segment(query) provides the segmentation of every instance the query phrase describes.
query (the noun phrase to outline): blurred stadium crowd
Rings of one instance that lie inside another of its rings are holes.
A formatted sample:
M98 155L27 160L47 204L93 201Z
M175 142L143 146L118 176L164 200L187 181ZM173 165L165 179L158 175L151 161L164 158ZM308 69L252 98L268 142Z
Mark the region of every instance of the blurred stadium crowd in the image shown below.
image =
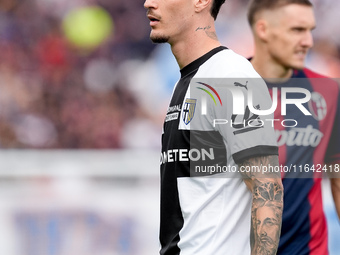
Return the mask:
M163 117L172 86L178 77L178 68L167 45L153 45L148 38L150 30L143 6L144 0L0 0L0 148L60 148L64 149L83 148L159 148ZM334 78L340 77L340 35L337 30L337 12L340 6L340 2L336 0L314 0L318 25L315 31L315 46L308 58L308 66ZM62 23L68 11L91 5L99 6L107 11L113 20L114 28L110 37L95 48L90 50L78 48L67 40L62 27ZM246 22L246 10L247 0L227 0L217 21L217 32L223 43L248 58L252 53L252 41L250 31Z

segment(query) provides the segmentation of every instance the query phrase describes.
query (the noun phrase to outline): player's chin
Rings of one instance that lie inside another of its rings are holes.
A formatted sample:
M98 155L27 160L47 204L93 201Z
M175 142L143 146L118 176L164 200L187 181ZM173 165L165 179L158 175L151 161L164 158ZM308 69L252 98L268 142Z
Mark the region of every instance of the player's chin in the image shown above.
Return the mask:
M302 70L305 66L305 61L303 60L299 60L297 61L292 61L289 65L290 68L298 70Z
M290 63L293 69L295 69L302 70L305 66L305 60L306 56L304 55L299 55L295 57L294 57L291 62L292 63Z
M169 41L169 37L168 36L157 33L156 33L153 31L151 31L150 38L153 43L167 43Z

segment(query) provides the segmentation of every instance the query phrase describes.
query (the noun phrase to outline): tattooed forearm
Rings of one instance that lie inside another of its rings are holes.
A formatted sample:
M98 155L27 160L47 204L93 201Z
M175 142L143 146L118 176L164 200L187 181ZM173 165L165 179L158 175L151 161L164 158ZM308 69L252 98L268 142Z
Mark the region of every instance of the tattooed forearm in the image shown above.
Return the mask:
M252 255L269 255L276 254L280 236L283 204L283 189L280 175L273 173L263 173L259 171L251 171L243 175L246 184L253 194L251 224L251 235ZM277 156L268 156L264 157L257 157L245 160L240 166L259 166L258 170L263 166L269 165L273 166L278 165L278 161Z
M247 171L243 173L242 172L243 177L247 179L248 178L280 178L280 172L270 171L270 169L275 169L275 167L279 165L277 156L263 156L261 157L255 157L244 160L240 165L241 168L241 165L244 169L248 169L252 171ZM267 167L263 173L263 166ZM268 168L267 166L271 166L273 168Z
M214 40L218 40L217 35L215 31L210 31L211 27L210 24L209 26L203 27L196 27L198 28L194 31L199 31L201 30L205 32L207 36Z

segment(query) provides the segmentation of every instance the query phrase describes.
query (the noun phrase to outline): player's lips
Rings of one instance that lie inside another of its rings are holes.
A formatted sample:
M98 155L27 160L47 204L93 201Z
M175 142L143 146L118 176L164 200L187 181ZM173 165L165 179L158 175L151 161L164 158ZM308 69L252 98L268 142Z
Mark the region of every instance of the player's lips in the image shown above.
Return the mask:
M148 13L147 16L150 21L150 25L151 27L154 26L159 23L160 19L160 17L154 14L152 14Z
M307 54L307 50L298 50L294 53L301 57L305 57Z

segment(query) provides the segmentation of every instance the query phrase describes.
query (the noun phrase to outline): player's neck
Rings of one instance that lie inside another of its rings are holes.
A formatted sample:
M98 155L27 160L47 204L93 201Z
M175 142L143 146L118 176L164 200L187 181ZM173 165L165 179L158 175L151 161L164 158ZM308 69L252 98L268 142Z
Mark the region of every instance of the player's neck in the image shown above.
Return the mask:
M180 68L181 69L213 49L221 45L217 38L214 25L201 26L198 26L191 31L191 33L186 34L185 37L171 43L171 48L174 55Z
M252 64L255 70L259 73L261 77L269 79L280 79L281 81L289 79L292 75L293 71L293 69L289 68L287 68L276 62L269 57L267 57L267 58L260 54L255 54L251 61Z

